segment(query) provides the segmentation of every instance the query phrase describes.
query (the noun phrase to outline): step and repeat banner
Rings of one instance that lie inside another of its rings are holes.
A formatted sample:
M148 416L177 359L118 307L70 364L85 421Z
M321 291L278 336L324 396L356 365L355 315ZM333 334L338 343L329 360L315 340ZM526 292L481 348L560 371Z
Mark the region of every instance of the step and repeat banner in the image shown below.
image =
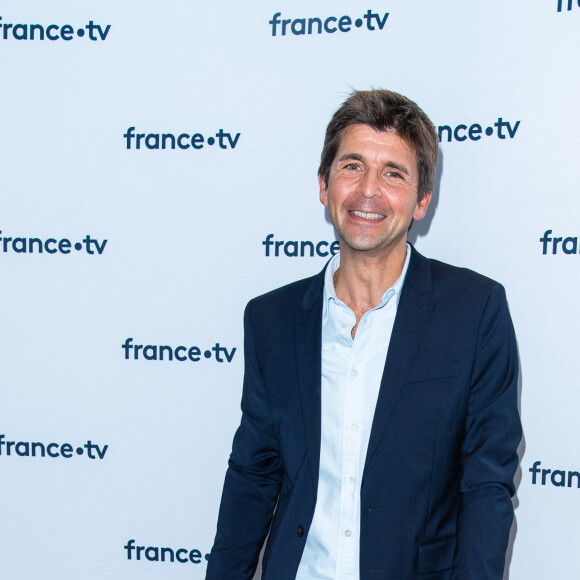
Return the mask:
M524 429L514 525L508 559L510 580L576 577L580 491L578 340L580 261L580 191L578 183L580 0L446 1L410 0L256 2L173 0L164 3L144 1L1 0L0 5L0 381L0 576L8 580L51 579L203 579L213 539L221 490L234 431L237 427L243 370L242 310L250 297L319 271L339 245L318 197L317 170L326 122L352 89L389 88L417 101L437 125L440 139L439 178L428 218L412 227L411 240L423 254L483 273L504 283L517 333L521 363L521 410Z

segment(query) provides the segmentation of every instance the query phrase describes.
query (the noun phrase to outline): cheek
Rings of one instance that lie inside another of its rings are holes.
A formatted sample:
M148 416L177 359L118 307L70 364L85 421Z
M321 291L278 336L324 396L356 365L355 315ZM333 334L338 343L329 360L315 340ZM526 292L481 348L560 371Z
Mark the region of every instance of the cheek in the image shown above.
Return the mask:
M324 197L324 202L321 198L322 203L330 208L337 208L341 206L344 202L345 198L344 189L340 187L333 186L331 189L326 190Z
M388 189L387 199L392 208L396 208L399 212L413 215L421 210L417 203L417 197L415 192L406 188L394 187Z

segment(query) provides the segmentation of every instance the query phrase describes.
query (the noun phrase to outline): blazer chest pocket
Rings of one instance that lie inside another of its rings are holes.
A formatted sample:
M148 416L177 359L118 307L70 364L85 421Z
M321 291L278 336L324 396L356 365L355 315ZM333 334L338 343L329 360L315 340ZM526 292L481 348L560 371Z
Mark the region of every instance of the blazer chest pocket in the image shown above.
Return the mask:
M432 542L426 543L419 546L419 574L430 574L451 569L453 565L453 560L456 543L456 536Z
M459 375L460 369L460 363L452 363L454 364L440 365L434 365L418 367L412 366L403 384L409 384L446 379L450 379Z

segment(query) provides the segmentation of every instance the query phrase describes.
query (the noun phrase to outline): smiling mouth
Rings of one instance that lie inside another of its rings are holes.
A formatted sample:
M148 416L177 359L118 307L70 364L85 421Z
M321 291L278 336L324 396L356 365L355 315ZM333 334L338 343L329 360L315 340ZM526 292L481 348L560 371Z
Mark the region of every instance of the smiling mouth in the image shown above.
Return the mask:
M370 220L380 220L385 218L385 215L379 214L378 213L366 212L356 210L352 210L348 212L350 213L349 214L365 219Z

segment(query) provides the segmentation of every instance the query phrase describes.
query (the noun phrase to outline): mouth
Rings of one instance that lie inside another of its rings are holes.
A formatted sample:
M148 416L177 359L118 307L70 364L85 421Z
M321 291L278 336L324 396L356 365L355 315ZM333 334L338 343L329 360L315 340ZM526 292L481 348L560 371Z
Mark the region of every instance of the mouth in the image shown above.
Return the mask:
M380 214L378 213L358 211L359 210L351 210L350 209L349 214L364 219L377 221L385 218L385 215Z

